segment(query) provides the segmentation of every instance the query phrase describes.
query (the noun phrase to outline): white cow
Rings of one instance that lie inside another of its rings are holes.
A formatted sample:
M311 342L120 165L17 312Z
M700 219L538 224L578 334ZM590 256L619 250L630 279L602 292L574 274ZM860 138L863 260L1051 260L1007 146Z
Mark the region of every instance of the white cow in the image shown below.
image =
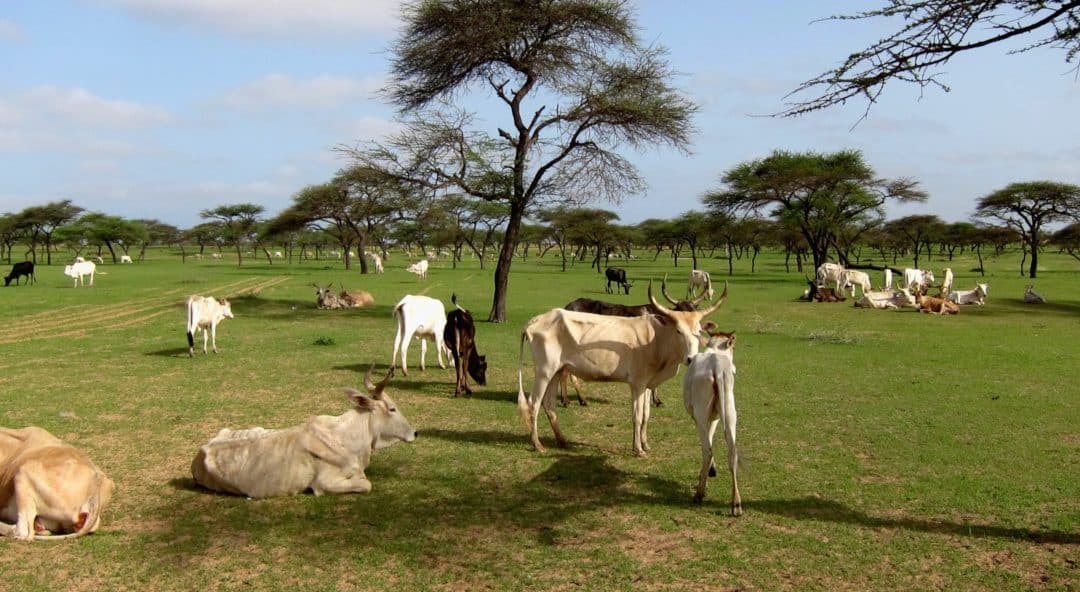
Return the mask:
M425 279L429 266L427 259L423 259L408 266L406 271L416 274L421 279Z
M1045 304L1046 302L1045 298L1041 295L1037 293L1033 290L1033 285L1030 284L1025 287L1024 302L1030 304Z
M736 370L733 360L735 333L716 332L698 337L706 350L693 356L684 377L683 386L684 404L687 411L696 423L701 448L702 460L698 483L693 499L697 503L704 499L708 477L716 475L713 448L713 441L718 424L722 422L727 449L728 464L732 479L732 493L731 512L734 517L742 514L741 501L737 483L738 452L736 446L736 427L737 419L734 388Z
M702 330L701 320L718 309L727 297L727 286L717 302L700 311L676 311L665 308L655 300L650 282L648 293L650 302L659 314L634 317L617 317L555 309L531 319L522 331L520 347L518 408L521 418L528 428L534 449L540 452L545 450L538 437L538 417L542 404L559 446L565 447L567 443L558 425L554 403L562 376L567 372L585 381L617 381L629 384L633 411L633 450L638 456L645 457L648 450L647 428L650 412L647 393L675 375L679 365L687 363L698 347L697 336ZM534 363L534 379L532 391L527 397L523 388L522 368L526 341L530 347Z
M816 278L819 285L826 285L830 283L835 284L835 289L838 294L841 292L841 285L845 269L842 264L828 262L820 265L816 271Z
M378 254L370 252L366 252L365 256L372 261L375 268L376 273L384 273L384 268L383 263L381 258Z
M214 259L220 259L222 258L222 254L220 253L212 253L211 256Z
M132 259L129 255L125 254L120 256L120 263L133 263Z
M953 285L954 281L954 276L951 268L947 267L943 269L943 281L941 287L941 294L945 295L949 294L952 290Z
M189 357L193 357L194 347L194 335L197 330L203 330L203 354L207 353L207 333L209 333L213 352L217 354L216 341L216 326L225 318L234 318L229 300L193 295L187 299L187 316L186 333L189 346Z
M889 268L884 268L884 289L888 290L892 288L893 286L892 270Z
M446 323L446 314L443 302L426 296L406 295L396 305L393 312L396 323L396 332L394 342L391 369L395 368L400 350L403 374L407 376L407 353L410 341L414 337L420 340L421 348L420 370L425 370L425 363L428 339L435 343L436 354L440 368L446 368L443 357L444 343L444 331Z
M369 397L353 389L344 391L355 406L339 416L326 415L314 416L302 424L289 428L268 430L261 428L238 430L225 429L198 450L191 467L194 480L208 489L256 498L295 494L310 489L314 494L368 492L373 488L365 473L374 450L388 447L398 442L413 442L418 435L398 409L394 401L382 392L394 371L392 369L378 385L371 383L370 370L364 380Z
M94 260L96 264L104 264L104 261L102 257L98 256L94 256L93 259Z
M274 251L272 255L275 258L284 258L283 252L278 250L279 251Z
M915 308L915 297L911 292L905 289L897 290L890 290L874 291L864 292L863 296L855 302L854 306L862 308L883 309L897 309L906 307Z
M845 289L850 288L851 297L854 298L856 293L855 287L858 286L864 294L872 290L871 282L868 274L862 271L857 270L845 269L841 275L841 283Z
M934 282L934 276L932 271L928 270L922 270L914 268L904 268L904 281L903 288L913 291L918 290L924 294Z
M692 300L700 293L710 300L714 297L714 290L711 281L711 275L706 271L694 269L690 273L687 290L687 300Z
M954 291L947 293L947 300L959 304L969 304L984 305L988 294L988 284L984 283L977 283L975 288L971 290Z
M79 260L82 258L77 258L75 263L65 266L64 270L64 274L70 277L74 278L74 287L81 285L85 286L85 276L90 276L90 285L93 287L96 265L93 261Z

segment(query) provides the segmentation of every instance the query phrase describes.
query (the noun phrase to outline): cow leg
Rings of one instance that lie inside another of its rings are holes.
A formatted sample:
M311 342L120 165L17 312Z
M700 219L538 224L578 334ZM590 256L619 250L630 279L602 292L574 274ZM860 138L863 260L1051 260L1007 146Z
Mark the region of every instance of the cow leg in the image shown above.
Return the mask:
M528 406L529 404L529 418L530 436L534 449L538 452L543 453L546 449L541 443L538 436L538 420L540 408L543 399L549 386L550 380L541 375L541 370L538 368L534 370L536 374L534 381L533 389L529 395Z
M707 482L708 477L715 475L713 448L712 444L719 420L709 420L695 416L698 421L698 432L702 456L702 461L701 468L699 472L699 479L693 499L696 504L702 502L706 494ZM702 423L701 419L705 419L708 423Z
M641 445L643 450L647 452L650 450L647 434L648 424L651 417L651 401L649 401L644 394L641 396L642 402L642 407L641 409L643 417L641 428ZM647 389L647 392L651 394L654 393L654 389Z
M204 341L202 350L204 354L207 354L208 330L205 328L201 328L202 332L203 340Z
M397 358L399 353L402 349L403 341L403 333L399 327L398 331L395 334L392 357L391 370L397 367ZM404 355L402 359L403 363L402 370L404 375L407 376L407 370L404 364Z
M563 407L568 407L569 403L568 388L568 382L569 376L568 372L564 371L559 373L559 386L561 401Z
M37 500L34 494L34 484L28 474L32 465L28 463L15 476L13 480L14 499L17 513L17 518L13 534L17 540L31 541L34 537L34 526L37 515ZM44 467L36 465L38 471L45 471Z
M311 486L313 493L318 496L325 492L334 493L365 493L371 491L373 485L362 470L347 477L336 471L320 471L316 476L315 482Z
M218 353L216 346L216 323L211 323L209 330L211 338L211 345L213 353Z
M660 398L658 392L658 388L650 389L651 397L652 404L657 407L664 405Z
M645 415L643 409L645 405L645 389L636 389L632 387L631 390L633 422L633 436L632 449L637 456L642 458L647 457L647 452L643 446L642 427Z
M555 381L550 381L546 390L551 392L546 392L542 402L546 414L548 418L558 445L561 448L568 448L568 442L562 433L558 423L555 411L554 397L557 384Z
M725 395L724 406L724 432L727 449L728 463L732 479L732 516L738 516L742 514L741 500L737 483L737 476L738 454L736 444L736 429L737 417L734 398Z
M420 367L421 371L426 371L426 362L427 340L425 337L421 337L420 340L421 357L420 362Z
M435 334L434 340L438 364L441 369L447 369L444 360L443 352L446 348L441 331L436 331Z
M410 333L403 334L400 346L401 360L401 366L403 375L408 376L407 365L407 356L408 348L414 336ZM421 365L423 362L423 357L421 360Z

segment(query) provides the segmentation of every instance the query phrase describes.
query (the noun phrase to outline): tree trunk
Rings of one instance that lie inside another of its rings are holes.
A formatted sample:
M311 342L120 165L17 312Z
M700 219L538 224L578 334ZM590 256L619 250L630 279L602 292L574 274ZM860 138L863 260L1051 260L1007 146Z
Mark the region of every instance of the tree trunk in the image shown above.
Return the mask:
M492 307L487 321L499 323L506 321L506 303L509 275L515 252L519 233L523 219L524 207L515 199L511 204L509 217L506 230L494 275L494 290Z
M1037 269L1037 257L1038 249L1037 238L1031 245L1031 261L1030 265L1029 278L1036 279Z

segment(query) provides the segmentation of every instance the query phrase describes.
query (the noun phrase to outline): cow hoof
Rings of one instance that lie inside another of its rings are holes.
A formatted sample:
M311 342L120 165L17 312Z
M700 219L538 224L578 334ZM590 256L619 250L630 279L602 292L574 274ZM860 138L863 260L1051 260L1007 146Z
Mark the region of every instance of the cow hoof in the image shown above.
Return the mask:
M741 504L735 504L737 505L733 505L732 509L731 514L733 517L737 517L742 515L742 511Z
M704 498L704 493L696 492L693 497L692 499L693 503L697 504L701 504L703 502Z
M715 467L710 467L708 474L708 477L716 477L717 473Z
M646 458L649 456L648 455L647 451L643 450L639 450L635 453L638 458Z

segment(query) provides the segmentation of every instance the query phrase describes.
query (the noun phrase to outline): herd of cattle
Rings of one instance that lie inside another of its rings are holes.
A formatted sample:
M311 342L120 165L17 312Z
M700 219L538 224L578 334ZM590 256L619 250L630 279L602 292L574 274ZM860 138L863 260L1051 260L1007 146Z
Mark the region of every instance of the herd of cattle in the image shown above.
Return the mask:
M581 404L585 405L578 380L627 383L632 398L632 450L642 458L649 452L648 425L652 406L661 404L657 389L684 365L683 404L697 427L703 461L693 499L700 502L705 496L707 478L716 474L712 438L722 422L732 482L731 515L742 513L737 481L734 333L723 332L704 319L719 309L729 296L727 283L716 301L709 273L693 269L688 280L687 299L677 300L668 295L666 277L660 288L671 309L657 301L650 280L645 304L631 306L582 298L529 319L520 335L517 406L535 451L544 452L537 428L542 408L559 446L567 446L554 409L557 396L567 405L567 381L574 380ZM371 491L365 472L373 451L400 442L413 442L418 434L385 391L401 356L401 373L408 375L408 348L413 338L420 341L420 369L425 369L427 341L433 342L439 366L445 369L444 350L456 369L455 396L470 394L469 376L479 385L486 384L487 358L478 353L474 318L451 297L454 307L448 314L440 300L420 295L405 295L392 309L396 326L390 370L378 384L366 373L365 391L345 390L352 407L339 416L318 415L296 426L280 429L224 429L198 449L190 468L195 481L207 489L255 498L311 491L315 494ZM38 427L0 430L0 535L26 540L83 536L95 530L115 486L85 455ZM989 286L980 282L972 290L952 291L953 272L946 267L937 298L925 294L935 283L933 272L906 268L901 286L893 287L891 270L885 270L884 289L874 292L867 273L827 262L818 268L803 297L813 301L841 301L862 291L855 305L878 309L912 307L928 312L955 314L961 304L985 304ZM195 334L203 330L203 354L209 345L216 354L216 326L233 315L229 300L192 295L186 302L188 354L194 356ZM374 302L365 291L332 293L330 284L323 288L315 284L318 308L360 307ZM80 260L64 268L77 281L88 274L93 285L94 262ZM32 262L17 263L5 280L36 281ZM609 268L605 279L629 294L631 286L623 269ZM525 345L529 346L534 372L531 392L524 391ZM1028 285L1024 302L1041 303L1045 300ZM408 271L426 277L427 260L411 265Z

